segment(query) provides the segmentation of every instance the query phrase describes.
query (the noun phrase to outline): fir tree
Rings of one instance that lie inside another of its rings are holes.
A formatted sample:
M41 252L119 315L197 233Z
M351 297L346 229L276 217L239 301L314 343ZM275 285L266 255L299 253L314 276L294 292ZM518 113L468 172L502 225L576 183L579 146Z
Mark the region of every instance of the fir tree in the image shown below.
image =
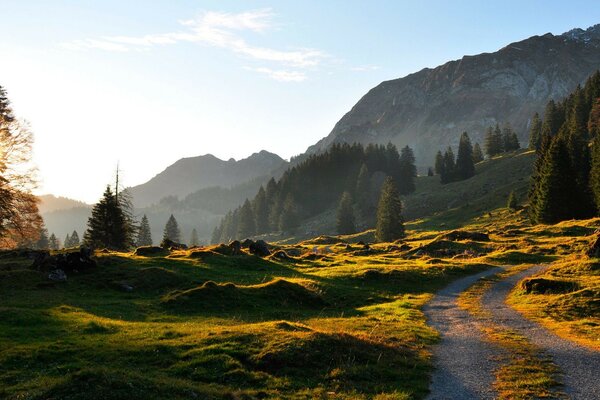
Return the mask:
M181 242L181 233L179 228L178 223L173 214L171 214L165 226L163 233L163 241L167 240L171 240L172 242L179 243Z
M222 221L219 225L215 226L211 235L211 244L215 244L219 243L220 239L222 235L222 229L223 223Z
M356 225L354 212L351 195L347 192L344 192L341 198L340 202L338 206L336 224L338 233L343 235L348 234L352 234L356 232Z
M436 155L435 159L435 163L434 167L435 171L436 174L441 175L444 169L444 157L441 151L442 150L439 150Z
M371 193L371 187L370 174L367 166L364 162L360 168L356 183L355 196L356 202L361 215L363 219L367 219L372 212Z
M254 213L250 202L247 198L244 203L239 212L239 220L237 232L237 238L242 239L254 236L256 231Z
M479 143L475 143L474 147L473 148L473 155L472 160L473 158L473 163L476 164L484 160L484 157L480 146Z
M67 233L66 237L65 238L63 244L65 249L66 248L70 248L71 246L71 239L69 234Z
M54 233L53 232L50 236L49 241L49 249L52 250L59 250L60 248L60 243Z
M434 169L432 167L428 167L427 174L427 176L432 177L436 174L434 174Z
M42 226L39 232L39 237L35 245L36 249L42 250L46 250L49 249L49 241L48 230L43 226Z
M79 236L76 230L74 230L71 235L70 238L70 243L69 247L79 247L80 245L80 241Z
M486 132L485 137L485 152L489 157L493 157L503 152L504 149L501 129L497 123L495 128L489 127Z
M443 159L443 167L441 171L440 178L442 185L453 181L455 174L455 161L454 154L451 147L449 147L444 154Z
M593 194L595 202L597 212L600 213L600 135L595 137L592 146L592 162L590 176L590 188Z
M600 97L596 98L592 106L588 120L588 131L591 136L594 137L598 136L600 133Z
M255 223L255 229L257 234L261 234L269 232L269 213L266 192L262 185L253 201L253 208Z
M401 151L400 156L398 161L399 165L398 174L398 190L400 194L405 195L415 191L415 179L417 175L414 152L409 146L405 146Z
M558 132L562 123L559 113L559 111L554 101L550 100L547 104L544 113L544 119L542 125L542 135L546 135L551 138L555 136Z
M513 211L518 209L518 200L514 191L514 190L510 192L507 203L507 207L509 210L513 210Z
M463 132L460 138L457 157L456 161L455 172L455 178L459 180L467 179L475 175L475 169L473 161L473 149L467 132Z
M503 148L505 152L511 152L519 149L520 147L518 137L515 133L507 122L502 130L502 134Z
M131 229L128 225L128 221L117 199L108 185L102 198L93 208L91 217L88 220L88 228L84 235L84 241L86 245L92 248L100 248L102 247L114 250L126 250L132 245L131 233Z
M193 228L191 234L190 241L189 243L190 247L194 247L199 246L200 243L197 231L195 228Z
M151 232L151 230L147 216L144 214L141 220L140 226L138 232L136 243L136 246L140 247L143 246L152 246L153 242Z
M536 112L533 117L531 121L529 143L529 148L533 150L539 150L541 146L542 134L542 122L538 113Z
M402 214L402 204L399 193L392 178L387 177L382 187L380 198L377 210L376 231L376 237L379 242L389 242L403 237L405 233L404 228L404 224Z
M283 204L283 205L280 217L279 228L281 231L288 232L292 232L299 226L300 222L300 217L298 207L294 199L291 195L288 195Z

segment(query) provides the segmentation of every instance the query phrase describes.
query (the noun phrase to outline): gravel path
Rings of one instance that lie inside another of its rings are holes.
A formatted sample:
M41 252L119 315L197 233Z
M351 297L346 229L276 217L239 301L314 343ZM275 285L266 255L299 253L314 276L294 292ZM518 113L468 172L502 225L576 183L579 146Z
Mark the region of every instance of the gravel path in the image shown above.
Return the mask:
M520 273L509 277L493 285L491 289L484 294L482 301L484 308L492 313L495 322L517 331L526 337L534 344L542 349L551 356L553 361L560 369L562 373L563 389L571 399L580 399L585 400L600 399L600 352L594 351L559 337L535 322L529 320L513 309L506 305L506 299L511 290L520 280L543 271L546 266L536 266Z
M437 400L474 399L493 399L497 396L493 388L494 376L493 372L497 367L496 360L501 353L501 349L485 341L475 319L457 306L457 299L461 292L465 290L480 279L502 271L500 267L467 277L454 282L436 294L432 301L425 306L424 311L430 325L441 334L441 341L433 348L433 356L435 369L430 387L430 394L427 399Z

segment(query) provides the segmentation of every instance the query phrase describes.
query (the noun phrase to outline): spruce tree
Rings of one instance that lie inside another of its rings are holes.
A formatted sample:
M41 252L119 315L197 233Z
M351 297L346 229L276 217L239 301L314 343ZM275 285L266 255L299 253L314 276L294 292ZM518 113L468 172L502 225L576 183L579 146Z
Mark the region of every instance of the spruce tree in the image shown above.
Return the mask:
M399 159L398 180L398 192L403 195L409 194L415 191L415 179L417 175L414 152L409 146L405 146L401 151Z
M257 234L261 234L269 232L269 213L266 192L262 185L253 201L253 208L255 223L255 229Z
M457 157L456 161L455 172L455 178L459 180L467 179L475 175L475 169L473 161L473 150L470 139L467 132L463 132L460 138Z
M49 249L49 240L48 231L43 225L39 232L39 237L35 245L36 249L42 250L46 250Z
M338 234L342 234L343 235L356 233L356 224L353 205L352 198L349 192L344 192L339 203L337 211L336 225Z
M247 198L244 203L239 212L239 222L236 236L240 239L244 239L255 235L256 230L254 213L250 202Z
M76 247L80 246L80 241L79 236L76 230L74 230L71 235L70 238L70 243L69 247Z
M355 197L358 208L361 215L363 219L367 219L372 212L371 191L371 185L370 174L367 165L363 163L360 168L356 183L355 193Z
M595 99L592 106L589 116L588 121L588 131L592 138L600 135L600 97Z
M49 249L52 250L59 250L60 248L60 243L54 233L53 232L50 236L49 241Z
M436 154L434 168L436 174L440 175L443 173L444 167L444 157L441 151L440 149Z
M86 245L92 248L105 248L115 250L128 250L132 243L131 234L131 229L128 225L128 221L117 199L108 185L102 198L93 208L91 217L88 220L88 227L84 235L84 241Z
M280 217L279 228L281 231L288 232L292 232L299 226L300 222L300 217L298 207L292 195L290 193L286 198L283 204L281 213Z
M592 162L590 176L590 188L593 194L597 213L600 213L600 135L595 137L592 146Z
M479 143L475 143L474 147L473 148L473 155L472 160L473 158L473 163L476 164L484 160L484 157L480 146Z
M449 147L444 154L443 159L443 166L440 177L441 184L445 184L453 181L455 177L455 161L454 154L451 147Z
M65 238L63 244L65 249L66 248L70 248L71 246L71 239L69 234L67 233L66 237Z
M376 231L376 237L379 242L390 242L398 239L404 236L404 221L402 215L402 204L399 193L391 177L387 177L382 187L380 198L377 210Z
M200 243L197 231L195 228L193 228L191 234L189 245L190 247L194 247L199 246Z
M144 214L141 220L136 242L136 246L140 247L143 246L152 246L153 242L151 234L151 230L147 216Z
M171 214L165 226L163 233L163 241L167 240L171 240L172 242L179 243L181 242L181 233L179 228L178 223L173 214Z
M536 112L531 120L531 124L529 134L530 135L529 140L529 149L535 150L539 150L541 145L542 135L542 122L538 113Z
M215 244L219 243L220 239L221 239L223 222L222 220L221 223L219 225L215 226L211 235L211 244Z
M509 210L513 210L513 211L518 209L518 200L514 191L514 190L510 192L507 203L507 207Z
M427 176L432 177L435 175L434 170L432 167L428 167L427 172Z
M551 138L557 134L559 129L562 124L558 109L555 102L551 99L547 104L544 113L544 117L542 125L542 135L546 135Z

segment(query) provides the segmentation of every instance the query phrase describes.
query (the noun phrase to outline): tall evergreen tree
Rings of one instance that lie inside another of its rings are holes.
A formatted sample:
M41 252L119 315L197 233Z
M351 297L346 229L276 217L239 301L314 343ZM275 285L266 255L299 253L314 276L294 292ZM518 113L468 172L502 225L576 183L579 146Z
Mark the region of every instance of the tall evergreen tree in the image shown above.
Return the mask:
M502 130L502 136L503 148L505 152L511 152L519 149L520 147L518 137L511 127L507 122Z
M376 231L376 237L378 241L385 242L389 242L403 237L405 233L404 226L404 222L402 214L402 204L399 193L392 178L387 177L382 187L380 198L377 210Z
M438 150L437 155L436 153L434 168L436 174L441 175L444 169L444 157L441 151L442 150Z
M76 247L80 246L80 239L78 234L76 230L74 230L71 235L70 238L70 243L69 247Z
M181 243L181 233L179 228L178 223L173 214L171 214L165 226L163 233L163 241L167 240L167 239L172 241L176 243Z
M214 227L211 237L211 244L217 244L221 239L222 234L222 230L223 222L220 223L220 224Z
M64 240L63 244L64 248L70 248L71 246L71 239L69 234L67 232L67 234Z
M192 247L199 246L200 243L197 230L194 227L192 230L189 244L191 248Z
M136 246L140 247L143 246L152 246L153 242L148 218L145 213L141 220L140 226L138 232L136 243Z
M475 175L475 169L473 161L473 148L469 137L467 132L463 132L460 138L457 157L455 171L456 179L462 180L467 179Z
M474 144L473 151L473 155L472 160L473 158L473 163L476 164L484 160L483 152L482 151L480 146L478 142Z
M257 234L261 234L269 232L269 213L266 192L262 185L253 201L253 208L255 223L255 229Z
M49 241L49 249L52 250L59 250L60 248L60 243L54 233L53 232L50 236Z
M39 232L39 237L35 245L36 249L42 250L46 250L49 249L49 240L48 231L43 224Z
M288 232L294 231L298 227L300 223L300 217L298 207L294 199L291 195L288 195L283 204L283 205L280 217L279 228L281 231Z
M371 185L370 174L367 166L364 162L360 168L356 183L355 196L356 202L361 215L363 219L367 219L373 210L371 199Z
M242 239L247 238L255 235L256 230L255 223L254 213L250 202L247 198L239 212L239 221L237 233L237 238Z
M444 154L443 159L443 167L441 171L440 179L442 184L448 183L453 181L455 176L455 161L454 154L451 147L449 147Z
M405 146L401 151L399 159L398 180L398 190L400 194L405 195L415 191L415 179L417 175L417 170L415 164L415 158L413 150L409 146Z
M117 199L108 185L102 198L93 208L91 217L88 220L88 228L84 235L84 241L86 245L96 249L102 247L114 250L126 250L131 246L132 242L131 234L132 230L128 226L128 221Z
M487 130L485 136L485 141L484 145L486 154L490 157L493 157L503 152L504 150L503 142L502 137L502 131L497 123L494 129L491 125Z
M554 101L550 100L547 104L544 113L544 117L542 125L542 135L546 135L551 138L557 134L562 124L561 118L559 114L559 111Z
M590 176L590 181L589 185L594 197L596 207L596 211L600 214L600 134L594 138L592 146L592 162Z
M593 102L588 120L588 131L592 138L600 135L600 97L598 97Z
M507 202L507 207L509 210L513 210L513 211L518 209L518 200L514 191L514 190L510 192Z
M536 112L531 120L531 124L529 134L529 148L533 150L539 150L541 146L542 134L542 122L538 113Z
M352 234L356 232L356 224L353 205L352 198L349 192L344 192L339 203L337 211L336 225L338 234Z

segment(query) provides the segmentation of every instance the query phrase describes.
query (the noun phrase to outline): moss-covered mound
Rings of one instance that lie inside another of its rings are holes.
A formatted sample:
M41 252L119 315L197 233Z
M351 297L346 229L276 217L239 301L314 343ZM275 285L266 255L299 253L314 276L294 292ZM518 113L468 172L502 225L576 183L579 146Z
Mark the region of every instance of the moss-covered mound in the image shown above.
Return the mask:
M584 289L559 296L554 300L550 302L546 308L548 313L554 315L559 319L563 319L567 320L583 318L596 317L600 314L600 287L596 287L597 288Z
M138 256L151 257L160 257L165 256L170 254L169 250L161 247L155 246L142 246L138 248L134 251L134 255Z

